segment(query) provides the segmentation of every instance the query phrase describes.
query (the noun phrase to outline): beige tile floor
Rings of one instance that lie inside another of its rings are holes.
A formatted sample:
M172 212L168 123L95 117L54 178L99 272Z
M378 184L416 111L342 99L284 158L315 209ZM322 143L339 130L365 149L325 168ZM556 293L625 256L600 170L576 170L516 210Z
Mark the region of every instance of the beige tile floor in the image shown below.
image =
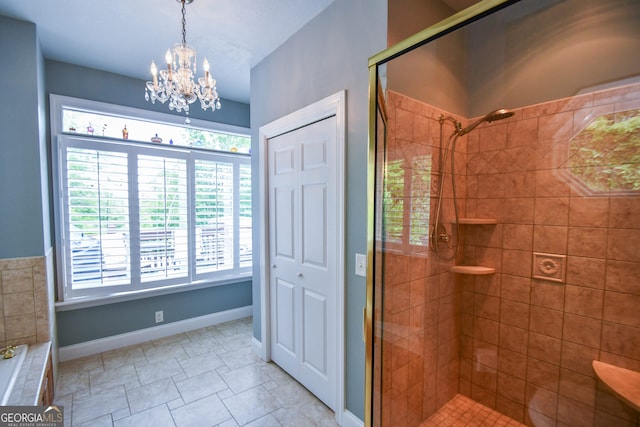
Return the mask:
M456 396L420 425L422 427L526 427L526 426L465 396L458 394Z
M333 412L277 366L272 363L265 363L254 354L251 347L252 318L246 318L84 358L60 363L56 390L55 404L64 406L66 426L100 427L105 426L201 427L214 426L225 427L248 426L254 427L287 426L336 426Z

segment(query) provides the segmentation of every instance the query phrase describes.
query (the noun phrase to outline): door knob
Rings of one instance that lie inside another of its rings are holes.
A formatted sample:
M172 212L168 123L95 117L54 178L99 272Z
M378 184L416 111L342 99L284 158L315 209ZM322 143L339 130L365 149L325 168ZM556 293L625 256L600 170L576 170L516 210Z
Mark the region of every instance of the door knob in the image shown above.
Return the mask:
M303 274L299 272L298 274L297 274L299 278L303 277Z
M276 268L277 267L276 264L272 264L272 268Z

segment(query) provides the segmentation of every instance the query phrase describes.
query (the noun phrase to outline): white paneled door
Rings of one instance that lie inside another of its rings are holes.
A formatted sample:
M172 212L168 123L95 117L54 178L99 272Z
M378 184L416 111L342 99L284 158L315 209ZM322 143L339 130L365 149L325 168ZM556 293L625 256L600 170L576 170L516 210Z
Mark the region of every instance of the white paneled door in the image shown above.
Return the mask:
M271 355L272 359L331 408L336 409L337 357L336 353L337 291L335 254L337 250L336 185L336 117L332 116L268 140L269 223Z

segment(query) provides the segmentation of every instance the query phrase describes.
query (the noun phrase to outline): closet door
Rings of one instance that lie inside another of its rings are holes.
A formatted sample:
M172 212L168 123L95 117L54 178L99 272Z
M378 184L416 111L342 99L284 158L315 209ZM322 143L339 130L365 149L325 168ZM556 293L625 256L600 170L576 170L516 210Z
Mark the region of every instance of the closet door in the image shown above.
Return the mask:
M268 140L270 281L271 345L272 359L331 408L335 410L336 388L337 345L335 333L337 318L337 299L336 266L332 256L337 251L336 218L329 213L336 212L336 118L333 116Z

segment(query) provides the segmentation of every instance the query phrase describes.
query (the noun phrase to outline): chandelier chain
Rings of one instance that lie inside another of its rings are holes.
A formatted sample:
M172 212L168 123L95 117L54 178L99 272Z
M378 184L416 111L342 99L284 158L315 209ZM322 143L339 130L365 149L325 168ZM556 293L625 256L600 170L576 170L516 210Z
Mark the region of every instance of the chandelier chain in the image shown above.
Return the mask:
M181 0L182 10L182 44L186 46L186 15L185 6L186 2L185 0Z

